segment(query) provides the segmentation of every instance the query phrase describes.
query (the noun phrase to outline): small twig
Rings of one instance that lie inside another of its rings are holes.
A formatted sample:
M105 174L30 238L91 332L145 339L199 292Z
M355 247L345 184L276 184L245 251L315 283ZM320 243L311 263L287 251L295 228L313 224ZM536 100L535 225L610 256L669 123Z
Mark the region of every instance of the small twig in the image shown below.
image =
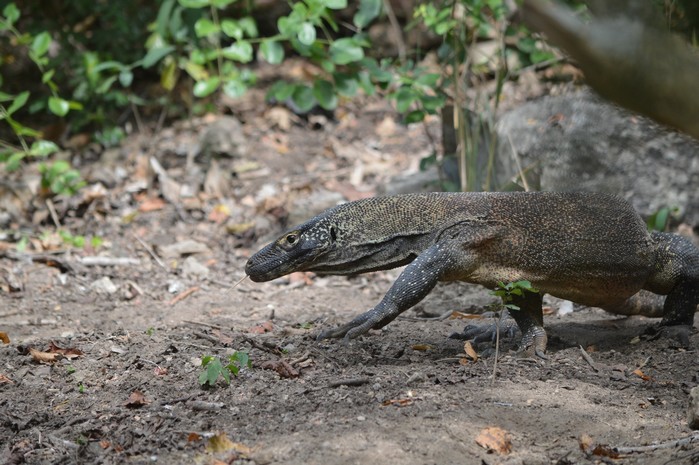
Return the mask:
M596 365L596 364L592 358L580 344L580 348L583 359L588 363L595 372L598 372L599 370Z
M197 337L204 339L215 344L219 344L221 341L217 338L200 331L193 331L192 334Z
M51 199L47 198L45 201L45 203L52 219L52 220L57 228L61 228L61 224L56 211L53 203Z
M170 301L168 304L171 306L186 298L195 292L196 292L201 289L200 288L199 286L194 286L182 292L176 296L172 299Z
M166 270L168 270L166 266L160 258L151 247L142 240L138 235L134 234L132 234L136 239L149 254L156 262L160 267Z
M636 368L639 370L643 369L649 362L651 359L650 355L649 357L648 357Z
M699 432L693 435L688 437L665 442L652 444L644 446L618 447L613 448L615 451L623 454L650 452L660 449L664 449L680 447L685 447L695 442L699 441Z
M84 257L80 257L77 259L80 264L87 266L137 266L141 265L141 261L139 259L127 257L117 257L95 256L88 256Z
M334 381L322 386L318 386L313 388L309 388L304 391L304 393L314 392L326 389L330 389L341 386L359 386L370 383L370 378L351 378L349 379L343 379Z
M498 318L495 323L496 325L496 344L494 357L493 371L491 377L491 387L493 387L497 372L497 367L499 355L500 339L500 323L502 320L503 311L501 310L499 313Z
M188 320L186 319L181 321L185 322L184 323L202 326L215 329L221 330L225 330L228 329L221 326L207 323L203 322L193 321L195 320Z
M394 36L398 50L399 59L403 63L405 62L407 54L407 49L405 41L403 37L403 31L398 21L394 11L389 0L383 0L383 6L389 20Z
M529 192L530 190L527 180L521 165L519 155L514 145L509 133L508 132L507 136L511 149L512 156L514 160L517 167L518 172L524 188L526 192Z

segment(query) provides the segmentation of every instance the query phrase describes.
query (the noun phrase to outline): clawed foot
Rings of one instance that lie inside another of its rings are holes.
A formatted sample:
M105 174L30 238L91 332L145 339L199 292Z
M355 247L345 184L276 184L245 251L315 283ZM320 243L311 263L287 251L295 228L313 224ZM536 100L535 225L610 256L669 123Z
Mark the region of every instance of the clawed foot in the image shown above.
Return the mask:
M353 339L366 333L375 326L376 323L372 320L368 312L357 317L348 323L344 325L331 329L323 331L316 336L317 341L330 338L343 338L343 343L348 343L350 339Z
M508 315L504 315L494 323L478 325L467 325L461 333L453 333L449 337L453 339L468 340L474 343L490 342L495 343L497 338L498 330L501 338L513 339L519 331L518 325L514 319ZM545 354L547 342L547 336L542 326L532 325L524 333L517 351L517 354L522 357L531 358L537 357L543 359L549 359Z
M465 326L462 332L458 333L452 333L448 338L462 340L467 340L475 343L490 342L494 343L496 341L498 332L499 331L501 337L512 339L516 336L518 329L517 325L514 319L504 314L503 317L493 322L485 324L469 325Z
M661 338L665 338L675 342L679 345L680 348L689 348L689 337L693 331L693 327L689 325L671 325L669 326L653 326L648 328L644 333L645 338L648 340L655 340Z

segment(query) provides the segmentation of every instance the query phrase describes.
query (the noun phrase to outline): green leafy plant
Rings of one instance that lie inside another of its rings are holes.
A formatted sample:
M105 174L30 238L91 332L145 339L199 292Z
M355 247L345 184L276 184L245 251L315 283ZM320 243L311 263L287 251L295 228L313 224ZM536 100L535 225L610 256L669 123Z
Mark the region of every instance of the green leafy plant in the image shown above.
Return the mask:
M247 353L242 351L237 351L227 357L229 363L224 366L219 357L208 355L203 356L201 363L205 370L201 372L198 379L201 386L214 386L220 376L225 380L226 384L230 384L230 374L237 376L240 370L244 367L251 368L252 364Z
M518 306L512 303L515 296L524 296L524 294L528 292L533 293L537 293L540 291L533 287L530 281L524 280L506 283L502 282L498 282L496 288L490 293L493 295L501 298L503 307L509 310L519 310Z
M47 100L39 100L37 105L33 105L35 109L46 106L50 112L59 117L65 117L70 110L80 110L83 106L78 102L66 100L59 95L57 86L53 79L56 70L49 67L48 51L53 40L47 30L34 35L21 32L14 27L20 16L20 11L13 2L4 7L0 21L0 31L10 35L17 44L29 48L28 56L41 73L41 81L51 93ZM58 146L53 142L41 139L41 133L18 121L14 115L29 103L31 94L26 90L14 95L0 91L0 120L8 124L19 142L19 148L5 141L0 141L0 163L5 163L5 169L9 171L17 170L26 157L45 158L58 151ZM42 186L56 193L73 193L83 185L78 173L65 162L56 162L52 164L41 164ZM27 138L37 139L29 146ZM0 75L0 87L4 83Z
M649 231L667 231L672 218L676 218L679 214L679 207L662 207L648 217L646 221L647 227Z

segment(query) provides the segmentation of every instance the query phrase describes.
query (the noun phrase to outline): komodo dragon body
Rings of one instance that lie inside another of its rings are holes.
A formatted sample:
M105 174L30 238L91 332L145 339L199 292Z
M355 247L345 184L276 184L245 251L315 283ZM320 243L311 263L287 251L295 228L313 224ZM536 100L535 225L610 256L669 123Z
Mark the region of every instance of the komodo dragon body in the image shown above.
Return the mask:
M546 346L546 334L543 328L542 295L546 293L584 305L599 307L616 314L662 317L661 325L691 325L699 300L699 250L681 236L659 232L649 233L645 224L629 203L617 197L598 193L425 193L371 198L343 204L328 210L284 234L251 257L244 270L254 282L267 281L297 271L312 271L323 274L347 275L388 269L408 264L378 305L344 325L321 333L318 338L336 337L353 338L384 326L424 298L439 281L459 280L494 288L498 282L530 281L539 293L526 292L513 301L521 310L510 312L523 334L519 349L529 355L544 353Z

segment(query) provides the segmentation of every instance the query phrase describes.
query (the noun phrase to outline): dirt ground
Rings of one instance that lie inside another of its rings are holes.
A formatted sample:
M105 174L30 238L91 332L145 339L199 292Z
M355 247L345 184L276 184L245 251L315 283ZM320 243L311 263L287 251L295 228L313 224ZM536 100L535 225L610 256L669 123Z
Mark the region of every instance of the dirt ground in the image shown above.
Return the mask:
M351 199L374 193L393 174L417 171L419 159L432 151L429 134L438 140L436 124L401 126L386 103L356 102L335 120L295 120L287 127L284 112L273 126L263 104L254 101L235 115L242 120L248 146L246 154L220 164L239 164L232 191L223 202L213 195L174 200L165 191L167 180L142 169L144 157L156 156L174 183L188 185L183 154L216 118L209 117L152 134L131 136L115 155L113 171L123 168L127 174L110 187L95 207L79 214L67 203L56 206L62 223L75 234L98 235L105 243L95 249L45 245L52 220L17 226L32 239L26 252L10 251L0 258L0 329L12 340L0 348L0 462L9 464L136 463L189 464L537 464L699 464L699 445L673 442L694 435L685 422L689 392L698 383L697 334L691 336L689 349L679 348L665 339L638 338L653 320L614 317L593 308L560 314L558 301L548 302L549 360L518 359L504 341L493 379L495 356L482 346L478 361L464 355L464 343L447 337L473 320L437 317L449 312L483 312L492 300L486 289L462 284L440 285L423 303L383 329L344 346L340 341L314 341L319 329L343 323L377 303L398 271L347 278L303 275L261 284L244 281L237 287L247 257L288 222L319 204L336 201L333 193ZM230 380L204 389L199 382L202 355L227 357L236 351L248 352L252 364ZM28 349L47 351L51 344L79 350L52 363L37 361ZM128 258L123 264L90 265L85 257ZM198 246L174 253L166 247L194 240ZM87 160L82 168L87 174L99 163ZM306 207L303 199L314 199L314 206ZM583 347L593 362L585 361Z

